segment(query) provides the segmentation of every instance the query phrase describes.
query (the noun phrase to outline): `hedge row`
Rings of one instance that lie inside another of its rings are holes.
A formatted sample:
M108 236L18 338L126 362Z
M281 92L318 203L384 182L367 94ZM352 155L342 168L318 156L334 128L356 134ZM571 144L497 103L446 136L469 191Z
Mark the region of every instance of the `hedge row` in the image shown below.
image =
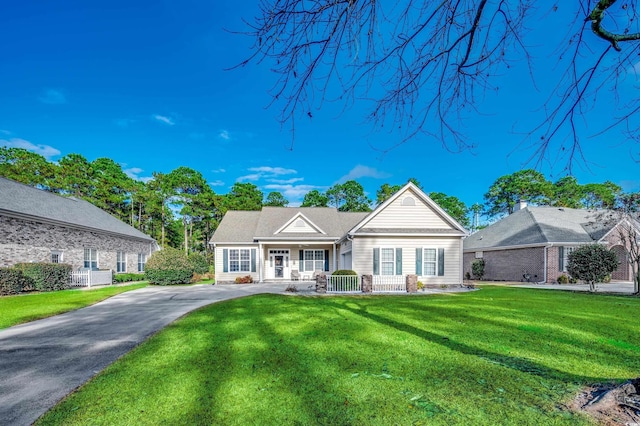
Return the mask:
M12 268L0 268L0 295L14 295L33 287L33 280L23 274L20 270Z
M143 273L118 273L120 274L115 274L113 277L113 282L116 283L120 283L136 281L141 281L145 279L145 274Z
M69 288L72 266L68 264L44 263L21 263L15 265L14 268L18 269L26 276L32 279L34 289L40 291L53 291L67 289Z

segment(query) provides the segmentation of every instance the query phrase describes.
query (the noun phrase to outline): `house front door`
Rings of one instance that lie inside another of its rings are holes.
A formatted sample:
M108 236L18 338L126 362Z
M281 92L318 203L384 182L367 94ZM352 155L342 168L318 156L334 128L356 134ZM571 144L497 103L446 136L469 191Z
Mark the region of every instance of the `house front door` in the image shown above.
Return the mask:
M277 255L275 256L274 257L274 268L275 268L274 272L275 278L284 278L284 256L282 255Z

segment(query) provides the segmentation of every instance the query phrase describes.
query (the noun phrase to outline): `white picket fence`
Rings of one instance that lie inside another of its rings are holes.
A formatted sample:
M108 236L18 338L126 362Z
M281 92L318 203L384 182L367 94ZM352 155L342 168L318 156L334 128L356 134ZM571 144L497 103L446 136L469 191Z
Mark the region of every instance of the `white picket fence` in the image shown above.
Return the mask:
M71 276L70 287L91 287L95 285L109 285L113 283L113 278L111 270L104 271L84 270L78 271L72 271Z
M328 275L327 278L327 292L336 293L358 293L362 292L361 281L360 276L350 275Z
M374 275L372 283L372 292L376 293L385 292L406 292L406 277L402 275Z

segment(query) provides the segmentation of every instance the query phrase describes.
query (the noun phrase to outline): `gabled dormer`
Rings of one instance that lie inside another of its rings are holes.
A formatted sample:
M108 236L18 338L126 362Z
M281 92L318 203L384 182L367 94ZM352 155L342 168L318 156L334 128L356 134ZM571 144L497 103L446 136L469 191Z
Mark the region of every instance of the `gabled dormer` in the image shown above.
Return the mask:
M302 213L298 212L289 219L284 225L274 232L274 235L283 234L299 233L312 234L321 234L326 235L326 233L318 226L309 219Z

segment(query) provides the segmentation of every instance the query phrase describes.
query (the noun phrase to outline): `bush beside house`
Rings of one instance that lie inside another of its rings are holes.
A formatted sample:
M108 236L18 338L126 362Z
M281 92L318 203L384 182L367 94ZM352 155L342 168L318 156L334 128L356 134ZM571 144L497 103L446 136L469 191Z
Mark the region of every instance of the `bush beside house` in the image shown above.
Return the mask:
M70 288L70 281L72 266L68 264L46 263L20 263L13 266L19 270L27 277L33 279L33 288L38 291L53 291L66 289Z
M0 268L0 296L17 294L30 288L33 286L33 280L22 273L19 269L11 268Z
M152 254L145 267L145 278L152 284L161 285L190 284L194 273L193 265L181 250L168 247Z

